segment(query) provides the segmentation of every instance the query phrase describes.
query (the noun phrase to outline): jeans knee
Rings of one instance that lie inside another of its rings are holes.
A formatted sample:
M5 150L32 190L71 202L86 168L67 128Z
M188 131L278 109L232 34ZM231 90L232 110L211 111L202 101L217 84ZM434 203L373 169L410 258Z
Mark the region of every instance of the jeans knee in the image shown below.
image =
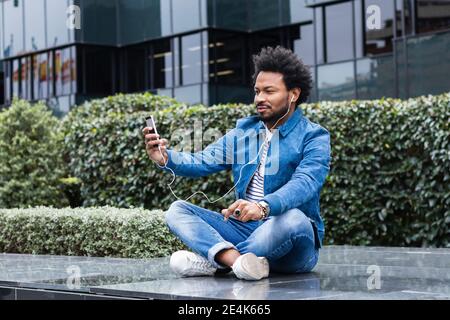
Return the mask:
M174 226L179 220L179 218L180 214L184 214L188 212L186 209L186 206L187 202L182 200L177 200L171 204L165 215L165 223L170 227Z
M286 228L289 233L294 235L298 235L300 234L309 236L314 240L314 232L310 221L306 215L300 210L295 208L287 211L281 216L284 216L283 223L283 228Z

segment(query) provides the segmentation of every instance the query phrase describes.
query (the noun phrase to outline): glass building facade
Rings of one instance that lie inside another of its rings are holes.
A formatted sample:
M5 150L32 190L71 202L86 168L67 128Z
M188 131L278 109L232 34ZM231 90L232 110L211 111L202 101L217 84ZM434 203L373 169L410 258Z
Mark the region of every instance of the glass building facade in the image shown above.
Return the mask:
M404 98L427 94L437 94L450 90L450 82L447 75L450 71L450 0L142 0L0 0L0 105L7 106L15 96L33 101L44 100L59 114L65 114L72 105L94 98L107 96L115 93L150 92L174 97L183 102L211 105L216 103L239 102L250 103L253 99L251 76L253 72L252 55L258 53L262 47L280 45L291 49L310 66L314 80L314 89L309 101L397 97Z

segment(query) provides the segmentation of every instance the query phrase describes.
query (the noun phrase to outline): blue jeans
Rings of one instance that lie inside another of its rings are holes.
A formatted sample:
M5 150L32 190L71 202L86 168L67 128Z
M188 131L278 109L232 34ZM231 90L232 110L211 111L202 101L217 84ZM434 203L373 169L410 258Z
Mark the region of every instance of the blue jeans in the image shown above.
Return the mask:
M188 247L193 251L208 259L216 268L222 269L227 267L215 261L216 254L222 250L232 248L243 254L251 252L258 256L268 258L270 270L274 272L285 273L301 273L311 271L317 263L319 254L319 247L315 240L315 231L313 225L307 216L298 209L292 209L280 215L270 217L266 220L244 222L231 218L225 222L222 214L196 206L188 202L179 200L172 203L166 215L166 222L170 230Z

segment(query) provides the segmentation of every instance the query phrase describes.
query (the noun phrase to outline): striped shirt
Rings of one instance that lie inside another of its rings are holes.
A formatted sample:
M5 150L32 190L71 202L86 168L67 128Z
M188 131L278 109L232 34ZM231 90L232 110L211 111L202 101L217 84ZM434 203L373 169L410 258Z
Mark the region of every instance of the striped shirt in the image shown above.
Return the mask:
M246 200L253 202L257 202L261 201L264 197L264 182L265 164L270 141L272 137L272 133L266 128L266 133L268 140L264 145L261 156L259 165L252 178L246 191Z

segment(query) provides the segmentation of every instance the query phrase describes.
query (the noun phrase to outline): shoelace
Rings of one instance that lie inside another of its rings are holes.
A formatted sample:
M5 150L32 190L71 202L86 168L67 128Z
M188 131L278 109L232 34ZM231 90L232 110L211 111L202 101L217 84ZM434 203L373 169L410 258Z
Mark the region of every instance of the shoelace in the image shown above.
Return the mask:
M188 261L191 263L192 263L193 268L203 270L211 269L212 267L208 260L198 259L199 258L193 259L193 260L188 257Z

